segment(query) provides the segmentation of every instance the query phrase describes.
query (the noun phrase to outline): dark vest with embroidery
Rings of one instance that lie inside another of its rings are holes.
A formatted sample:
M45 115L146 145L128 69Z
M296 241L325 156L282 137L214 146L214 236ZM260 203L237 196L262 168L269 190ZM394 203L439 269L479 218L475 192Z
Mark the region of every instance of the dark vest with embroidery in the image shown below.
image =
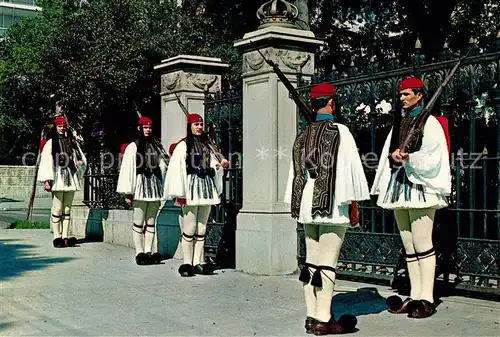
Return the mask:
M215 175L215 170L210 166L211 160L211 154L209 146L205 142L201 141L194 137L193 136L192 148L189 154L189 149L187 149L188 152L186 158L186 166L187 174L195 174L199 176L197 177L204 178L205 176L214 177Z
M141 179L143 188L142 196L146 198L151 198L163 195L162 194L162 177L160 165L160 154L153 141L142 139L142 141L138 139L135 142L137 147L136 160L136 173L139 174Z
M312 123L308 128L296 138L293 148L293 165L294 171L293 188L291 208L292 217L297 218L299 217L301 203L303 191L306 181L308 172L311 178L315 179L313 194L311 216L319 215L324 216L331 215L333 210L332 205L335 189L336 179L337 155L340 142L340 134L338 128L333 121L327 120Z
M52 153L53 157L54 165L55 166L60 168L61 177L65 186L71 186L71 179L72 175L76 173L76 168L75 161L81 158L75 158L75 154L78 154L72 139L58 135L52 139Z
M418 199L425 202L425 189L423 185L413 184L408 178L404 167L399 163L394 162L392 158L392 153L403 144L410 133L410 131L420 123L421 119L420 115L414 116L408 115L401 118L397 118L393 127L393 132L391 138L391 142L388 155L391 168L391 176L387 191L383 202L396 202L403 192L406 201L410 201L414 189L417 194ZM412 153L420 150L422 145L423 133L422 128L418 132L414 132L407 145L404 151L407 153Z

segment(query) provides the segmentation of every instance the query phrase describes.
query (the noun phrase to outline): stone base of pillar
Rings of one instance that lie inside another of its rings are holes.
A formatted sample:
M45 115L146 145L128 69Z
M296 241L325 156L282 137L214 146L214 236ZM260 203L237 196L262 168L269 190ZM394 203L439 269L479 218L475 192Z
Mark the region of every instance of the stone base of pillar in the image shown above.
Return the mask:
M251 274L264 275L276 275L291 274L295 272L298 268L296 256L297 254L297 244L296 221L291 218L289 214L280 214L272 213L268 214L256 213L240 213L238 216L238 228L236 231L236 270Z

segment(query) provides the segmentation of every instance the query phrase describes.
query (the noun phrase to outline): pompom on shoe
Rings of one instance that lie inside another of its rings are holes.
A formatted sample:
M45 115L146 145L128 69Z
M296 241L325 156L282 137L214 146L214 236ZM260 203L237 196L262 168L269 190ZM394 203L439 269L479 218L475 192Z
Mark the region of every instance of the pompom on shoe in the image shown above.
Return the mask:
M314 318L308 316L307 318L306 316L305 324L304 326L307 334L313 334L314 332L314 327L317 322L318 324L318 321Z
M151 262L150 258L147 254L143 253L138 253L135 258L137 265L147 265L151 264Z
M414 301L410 298L407 298L404 302L399 296L393 295L395 296L391 296L386 299L386 303L389 308L388 310L390 313L397 314L402 314L409 313L409 306L412 301Z
M76 245L77 239L74 237L69 237L71 238L66 238L64 239L64 243L65 247L75 247Z
M66 247L65 244L64 240L61 238L55 238L53 241L53 247L56 248L62 248Z
M194 267L195 268L195 272L196 274L205 275L211 275L214 273L215 269L215 265L211 263L206 263L202 264L199 264Z
M437 312L435 304L432 303L426 300L415 300L410 302L409 307L408 313L408 317L413 318L426 318L431 316Z
M151 264L160 264L162 260L162 258L161 254L157 253L152 253L154 254L148 253L147 254L151 262Z
M178 270L179 274L183 277L190 277L194 276L196 269L195 271L195 267L189 264L184 264L180 266Z

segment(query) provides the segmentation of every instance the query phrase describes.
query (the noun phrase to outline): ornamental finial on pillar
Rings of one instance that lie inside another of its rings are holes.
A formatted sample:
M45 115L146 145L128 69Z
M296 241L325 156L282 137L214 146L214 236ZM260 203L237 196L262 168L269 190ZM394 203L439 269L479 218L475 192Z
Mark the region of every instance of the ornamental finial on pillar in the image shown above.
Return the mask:
M257 10L257 16L261 23L259 28L264 28L270 26L279 26L291 28L295 28L294 23L297 18L299 14L298 8L294 5L285 0L271 0L266 2Z

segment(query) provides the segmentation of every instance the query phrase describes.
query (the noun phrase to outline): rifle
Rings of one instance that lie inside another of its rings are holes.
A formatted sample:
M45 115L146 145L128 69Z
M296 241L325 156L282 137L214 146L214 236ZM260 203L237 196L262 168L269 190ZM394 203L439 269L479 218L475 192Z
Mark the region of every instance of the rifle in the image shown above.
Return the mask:
M313 117L315 114L311 107L304 101L295 88L288 79L283 73L277 65L271 60L266 59L266 58L258 48L257 51L268 65L272 67L273 70L278 77L286 88L297 106L299 107L299 111L305 112L304 116L309 124L313 122Z
M209 147L212 152L219 162L220 164L224 158L223 157L217 149L217 147L213 141L207 133L207 137L209 141ZM174 93L177 99L177 101L181 109L187 118L189 116L189 112L188 110L182 102L180 98L177 94L178 93Z
M37 177L40 165L42 151L39 146L38 154L35 166L34 175L31 192L26 215L26 221L31 221L33 210L33 206L36 193ZM45 126L42 130L40 138L40 144L46 137L47 133L47 129Z
M458 68L461 64L464 59L468 56L473 47L471 47L466 54L461 58L459 60L449 73L443 82L438 88L427 104L424 108L420 115L420 120L418 124L413 126L405 139L405 141L401 144L400 149L401 152L405 152L406 146L407 148L409 142L412 138L414 134L420 131L428 117L431 115L432 110L443 90L449 82Z

